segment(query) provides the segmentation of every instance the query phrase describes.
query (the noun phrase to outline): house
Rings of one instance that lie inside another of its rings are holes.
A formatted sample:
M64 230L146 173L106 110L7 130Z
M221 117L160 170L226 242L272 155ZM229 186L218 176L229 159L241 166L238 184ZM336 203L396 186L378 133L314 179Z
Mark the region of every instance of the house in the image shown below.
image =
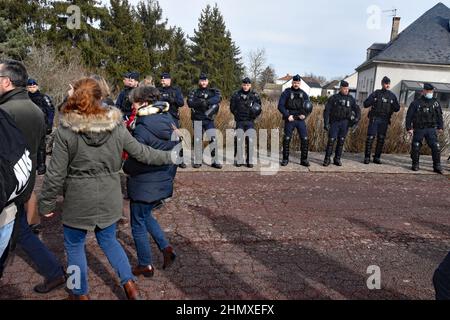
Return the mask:
M329 97L339 92L340 80L333 80L325 85L322 90L322 96Z
M385 44L376 43L368 48L366 61L356 69L358 73L357 92L357 99L360 104L374 91L381 88L381 81L384 76L388 76L391 80L391 90L399 97L399 101L404 105L408 106L415 98L419 96L424 82L429 82L435 85L437 97L444 109L449 109L450 93L450 9L442 3L438 3L414 22L402 32L398 34L400 23L400 17L394 17L390 43Z
M302 89L311 97L320 97L322 94L322 87L321 85L316 79L308 77L302 77ZM309 86L309 90L307 89Z

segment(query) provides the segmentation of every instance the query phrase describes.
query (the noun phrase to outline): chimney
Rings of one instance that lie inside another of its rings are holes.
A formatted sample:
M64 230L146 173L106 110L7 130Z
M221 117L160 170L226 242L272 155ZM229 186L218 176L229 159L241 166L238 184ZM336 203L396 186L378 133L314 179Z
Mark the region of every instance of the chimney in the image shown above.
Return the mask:
M391 35L391 41L397 38L399 33L400 23L401 18L399 17L393 17L393 21Z

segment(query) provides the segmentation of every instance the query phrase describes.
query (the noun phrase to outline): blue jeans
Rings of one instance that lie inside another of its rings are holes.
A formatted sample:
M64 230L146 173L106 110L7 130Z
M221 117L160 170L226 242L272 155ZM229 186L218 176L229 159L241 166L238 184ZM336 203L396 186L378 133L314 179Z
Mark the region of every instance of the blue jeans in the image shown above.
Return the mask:
M329 138L333 139L342 138L346 138L347 135L349 130L348 123L350 122L347 120L343 120L339 121L336 121L332 123L331 122L329 133Z
M292 122L286 121L285 122L284 133L286 138L287 137L292 138L295 128L298 132L301 139L304 139L308 137L308 134L306 124L304 120L296 120Z
M18 207L19 223L19 235L16 243L21 247L31 260L37 267L39 273L43 275L45 279L51 281L61 277L64 275L64 270L62 266L58 261L56 257L41 241L32 231L29 226L27 219L27 215L23 205Z
M152 265L152 256L148 233L150 234L156 243L160 251L161 251L170 246L166 239L165 235L158 222L152 215L153 204L149 204L131 201L130 206L131 224L132 232L137 252L139 266L147 266Z
M389 125L389 121L385 119L381 118L373 118L369 120L368 132L368 136L374 136L372 137L381 136L387 137L386 136Z
M64 226L64 243L67 254L68 266L69 268L78 267L80 272L80 286L71 290L74 295L87 295L89 291L88 284L88 270L85 249L85 242L87 231ZM95 231L96 238L99 245L107 257L109 262L120 279L122 286L130 280L136 280L132 273L130 264L127 256L124 250L116 238L116 224L114 224L109 227L104 229L97 228ZM71 282L69 277L69 283Z
M2 256L5 250L8 246L13 230L14 226L14 221L13 221L9 223L0 228L0 256Z
M450 300L450 252L440 265L436 271L433 278L433 282L436 293L436 300Z

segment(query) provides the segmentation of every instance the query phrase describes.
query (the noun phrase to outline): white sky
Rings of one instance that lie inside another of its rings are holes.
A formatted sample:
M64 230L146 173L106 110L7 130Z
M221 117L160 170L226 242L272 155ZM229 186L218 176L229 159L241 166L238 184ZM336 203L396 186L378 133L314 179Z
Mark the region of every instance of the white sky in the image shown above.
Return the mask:
M273 65L278 75L292 74L310 72L330 78L350 74L365 60L366 50L373 42L389 42L392 23L391 13L382 13L379 18L380 28L370 29L367 25L371 15L367 12L370 7L375 5L382 10L398 9L398 15L402 18L400 28L402 30L440 1L436 0L418 1L398 0L358 1L354 0L338 1L317 0L313 1L295 0L273 1L249 0L245 1L239 0L158 0L169 23L180 27L191 36L197 27L201 10L207 5L217 3L224 17L233 39L241 49L246 64L248 53L256 48L266 48L267 62ZM441 2L450 7L450 0L442 0ZM130 0L133 5L140 0Z

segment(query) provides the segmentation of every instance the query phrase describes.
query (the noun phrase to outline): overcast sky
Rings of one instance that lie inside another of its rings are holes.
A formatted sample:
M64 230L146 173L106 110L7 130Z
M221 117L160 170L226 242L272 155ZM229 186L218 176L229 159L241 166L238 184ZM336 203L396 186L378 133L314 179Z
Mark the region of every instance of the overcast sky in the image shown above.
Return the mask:
M241 49L246 64L249 51L259 48L265 48L267 53L267 62L273 65L278 75L310 72L330 78L352 74L355 68L365 60L366 50L373 42L389 42L392 23L392 12L386 12L376 15L374 10L384 11L396 8L401 20L400 31L405 28L425 12L441 1L450 8L450 0L435 1L397 0L362 1L350 0L345 1L305 0L264 1L258 0L219 0L215 1L203 0L158 0L170 25L180 26L187 34L192 35L197 26L201 10L207 5L217 3L235 42ZM135 5L139 0L130 0Z

